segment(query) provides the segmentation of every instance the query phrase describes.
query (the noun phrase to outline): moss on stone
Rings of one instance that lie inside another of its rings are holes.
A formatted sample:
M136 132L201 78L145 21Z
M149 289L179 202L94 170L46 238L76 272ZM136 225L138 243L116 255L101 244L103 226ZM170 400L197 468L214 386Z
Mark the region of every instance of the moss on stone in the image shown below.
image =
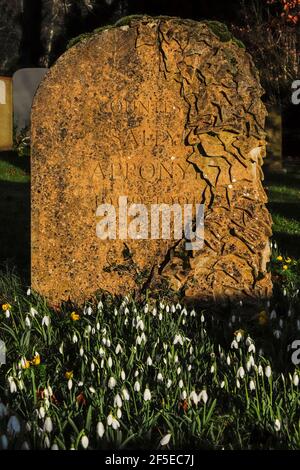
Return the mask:
M235 43L238 47L246 49L245 48L245 46L242 41L239 40L235 38L231 32L230 32L225 24L218 21L206 20L202 22L202 23L206 24L213 33L223 42L227 42L231 41Z

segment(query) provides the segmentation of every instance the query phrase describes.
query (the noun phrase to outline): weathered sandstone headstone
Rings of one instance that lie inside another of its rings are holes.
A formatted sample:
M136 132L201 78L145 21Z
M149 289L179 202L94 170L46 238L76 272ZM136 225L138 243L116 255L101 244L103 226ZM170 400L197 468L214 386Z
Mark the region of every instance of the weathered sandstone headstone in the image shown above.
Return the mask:
M260 99L262 91L252 60L242 47L233 40L222 41L209 24L174 18L158 18L145 17L130 19L129 24L103 30L78 43L66 52L49 71L38 90L33 106L32 123L32 287L54 302L69 298L80 302L98 289L121 294L148 287L154 290L165 284L176 291L184 292L187 298L213 300L267 297L270 293L271 283L266 267L269 257L269 242L271 219L265 206L266 196L262 186L262 160L265 154L265 108ZM127 196L128 203L159 204L205 204L205 236L203 249L186 251L186 239L134 239L101 240L95 235L100 213L96 209L103 203L118 205L119 196Z
M12 93L12 83L11 78L7 77L0 77L0 150L11 150L13 143L13 121L12 123L13 116Z

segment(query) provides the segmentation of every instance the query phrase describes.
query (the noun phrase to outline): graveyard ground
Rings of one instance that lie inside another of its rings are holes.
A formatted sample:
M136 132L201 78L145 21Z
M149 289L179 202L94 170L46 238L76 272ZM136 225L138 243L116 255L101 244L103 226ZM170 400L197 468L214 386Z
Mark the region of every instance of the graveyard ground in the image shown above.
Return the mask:
M294 366L290 344L300 337L300 324L298 294L300 283L300 224L299 213L300 189L300 171L292 167L286 174L269 174L264 182L270 200L269 207L274 221L273 254L271 264L275 288L273 301L245 318L242 305L233 313L227 310L220 316L208 311L192 311L172 302L136 303L130 299L103 298L88 304L81 311L68 304L56 310L49 309L43 299L28 290L29 242L29 168L26 157L2 153L0 163L1 218L0 239L2 271L0 278L0 336L7 345L7 366L1 366L0 383L0 448L50 448L54 449L111 448L171 448L182 447L210 449L300 449L299 397L299 366Z

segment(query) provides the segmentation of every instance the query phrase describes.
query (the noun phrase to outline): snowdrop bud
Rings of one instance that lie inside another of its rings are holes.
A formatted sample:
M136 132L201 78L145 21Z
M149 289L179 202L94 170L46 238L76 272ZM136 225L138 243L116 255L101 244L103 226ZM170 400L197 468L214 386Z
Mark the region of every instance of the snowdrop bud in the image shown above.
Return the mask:
M251 391L255 390L255 384L253 380L251 378L249 385L249 387Z
M171 312L174 313L176 312L176 308L173 303L171 307Z
M144 401L150 401L151 399L151 393L149 389L150 388L146 388L144 392L144 397L143 395Z
M118 342L118 344L115 351L117 355L122 352L122 348L120 344Z
M243 379L245 375L245 372L243 367L239 367L238 371L237 372L237 377Z
M104 359L102 359L100 365L100 366L103 370L104 366Z
M84 449L87 449L89 444L89 440L87 436L83 435L85 436L82 436L81 440L81 444Z
M91 386L90 385L89 390L92 394L95 394L96 392L95 388Z
M263 374L263 369L261 365L259 365L258 368L258 373L261 377Z
M69 390L71 390L73 385L72 379L69 379L67 385Z
M192 367L192 366L193 365L189 364L187 369L189 370L187 371L191 371Z
M74 334L72 340L74 344L78 342L78 339L75 333Z
M134 377L137 377L139 375L139 371L137 369L134 374Z
M169 313L170 309L168 305L166 307L166 313Z
M96 429L97 435L100 437L98 438L102 438L105 432L104 426L102 422L98 422L97 425Z
M104 357L105 353L105 350L101 347L100 346L99 353L100 357Z
M43 426L44 432L51 433L53 430L53 425L52 421L50 417L46 417L44 424L44 428Z
M149 367L150 366L152 365L152 360L150 356L148 356L146 363Z
M239 379L236 379L236 385L239 390L240 387L240 383Z
M87 310L87 314L90 316L92 313L92 309L90 305Z
M178 376L181 372L181 368L179 366L177 369L177 374Z
M32 295L31 294L31 290L32 289L28 288L26 294L28 296Z
M231 362L230 356L228 354L227 357L226 361L228 366L230 366Z
M159 317L160 322L161 321L163 317L161 313L160 312L158 319Z
M170 388L172 384L172 380L170 379L168 379L167 384L167 388Z
M224 388L225 386L225 381L222 381L220 386L222 387L220 388Z
M134 385L134 391L139 392L140 392L140 385L139 381L136 381Z
M149 307L147 303L144 307L144 313L147 314L149 310Z
M271 375L272 371L271 372L271 368L268 364L268 366L266 366L265 370L265 374L268 379Z
M17 434L21 431L21 426L19 420L16 416L15 417L14 415L9 418L7 426L7 432L8 434L13 436Z
M215 369L214 365L212 365L210 371L212 375L215 371Z
M281 318L279 321L279 327L282 328L283 328L283 321Z
M178 388L183 388L183 384L184 386L182 378L179 382L178 386L180 387Z
M279 419L277 418L274 423L274 428L276 432L279 432L281 428L281 423Z
M182 321L182 325L185 325L186 321L184 318Z
M100 310L103 308L103 304L101 300L98 302L97 309Z
M122 408L120 407L122 407L122 400L119 394L117 394L114 399L114 407Z
M31 326L31 322L28 316L26 316L25 320L25 324L29 329Z
M62 342L59 348L60 355L61 353L63 356L63 349L64 345L63 342Z
M103 337L102 340L102 344L105 345L107 344L107 341L105 337Z
M108 365L110 369L112 366L112 359L110 355L108 359Z
M152 315L155 316L157 315L157 309L154 307L152 311Z
M108 382L108 386L111 390L112 389L116 386L116 381L114 377L110 377L109 381Z
M295 371L293 378L293 382L294 386L298 387L299 383L299 377L297 373Z
M283 292L283 296L286 296L287 295L287 291L284 287Z
M84 354L84 349L81 345L79 352L80 356L82 357Z
M121 379L124 381L126 377L126 375L123 369L121 372Z
M161 382L163 381L163 375L159 372L157 376L157 380Z

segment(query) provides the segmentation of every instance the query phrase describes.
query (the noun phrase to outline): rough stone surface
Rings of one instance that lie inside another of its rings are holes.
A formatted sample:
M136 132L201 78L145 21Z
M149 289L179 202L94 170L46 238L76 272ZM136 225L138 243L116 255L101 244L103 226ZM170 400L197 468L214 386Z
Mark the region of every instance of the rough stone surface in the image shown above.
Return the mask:
M215 300L268 297L271 290L271 280L266 268L269 257L270 216L265 206L266 196L262 186L262 160L265 155L265 108L261 101L262 90L251 57L233 41L222 42L207 24L173 18L144 18L130 20L128 25L102 31L80 42L63 54L46 76L35 97L32 119L32 287L54 302L69 298L81 302L100 288L119 295L149 287L156 291L166 285L190 299ZM205 203L205 241L203 250L187 252L184 248L184 240L100 240L96 236L96 208L101 202L116 203L120 195L128 195L128 203Z

